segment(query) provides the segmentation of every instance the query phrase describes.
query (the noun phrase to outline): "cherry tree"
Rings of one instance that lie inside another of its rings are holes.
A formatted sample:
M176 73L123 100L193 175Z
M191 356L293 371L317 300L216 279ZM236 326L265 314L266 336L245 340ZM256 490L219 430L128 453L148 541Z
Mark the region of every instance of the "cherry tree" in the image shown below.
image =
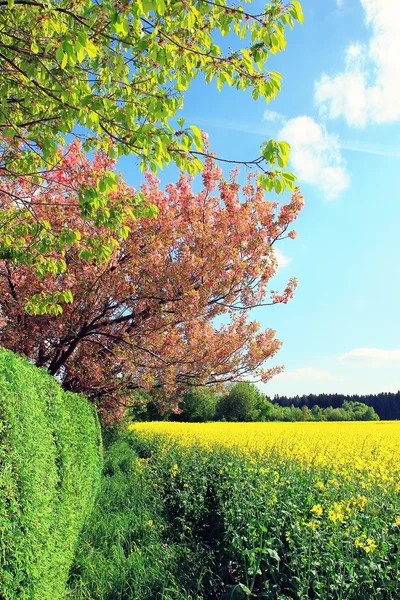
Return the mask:
M266 198L255 174L250 174L244 188L237 183L237 171L233 171L227 181L216 162L207 157L202 174L202 190L194 192L192 177L182 173L177 183L161 188L155 175L146 173L140 192L146 203L158 211L158 217L136 219L132 212L125 232L115 245L104 243L109 231L101 223L103 210L119 212L137 192L117 176L106 206L99 206L97 215L82 205L76 183L89 184L103 173L115 172L112 160L101 151L90 161L83 153L79 142L74 142L64 153L58 168L48 172L39 184L20 177L17 193L30 199L31 213L22 206L18 225L23 232L31 231L35 219L46 224L47 237L53 238L47 249L45 236L35 262L20 262L7 257L0 261L0 344L27 357L36 365L45 368L60 380L65 389L82 392L94 399L108 414L123 406L132 390L161 387L169 392L190 385L216 384L251 376L267 380L281 368L265 369L264 362L275 355L281 344L271 329L262 330L248 315L253 307L287 302L293 295L297 282L292 278L281 293L270 291L269 284L278 267L273 245L286 237L295 238L295 232L289 228L303 206L303 198L297 188L284 205ZM99 247L109 248L100 262L96 253ZM47 267L52 259L54 263L53 273ZM46 268L40 269L40 260L46 261ZM64 261L68 268L60 269L59 264ZM40 308L41 301L49 305Z

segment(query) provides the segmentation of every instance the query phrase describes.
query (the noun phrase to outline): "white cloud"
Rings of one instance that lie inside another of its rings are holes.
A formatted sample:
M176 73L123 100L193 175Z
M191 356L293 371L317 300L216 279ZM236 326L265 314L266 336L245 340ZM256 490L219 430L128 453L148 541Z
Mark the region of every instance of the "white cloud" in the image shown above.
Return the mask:
M274 253L278 263L278 270L282 268L285 268L292 260L292 258L288 257L278 248L274 246Z
M350 181L345 162L341 155L338 137L328 133L324 125L320 125L307 115L288 120L278 134L278 138L287 141L291 146L291 157L294 171L300 180L318 187L324 194L327 199L333 199L349 187Z
M349 125L362 127L370 123L387 123L400 121L400 0L360 0L365 13L366 24L371 30L371 36L367 44L355 43L349 45L346 51L344 70L332 76L324 74L315 86L315 99L323 115L329 118L344 117Z
M281 114L278 112L270 110L265 110L263 116L264 121L278 122L282 123L285 122L285 117Z
M281 374L277 375L274 379L274 381L279 380L286 380L302 382L329 381L341 379L341 377L328 371L319 369L312 367L303 367L290 371L285 371Z
M400 349L389 350L374 348L358 348L343 354L339 356L339 363L357 366L364 366L381 368L386 365L389 366L400 365Z

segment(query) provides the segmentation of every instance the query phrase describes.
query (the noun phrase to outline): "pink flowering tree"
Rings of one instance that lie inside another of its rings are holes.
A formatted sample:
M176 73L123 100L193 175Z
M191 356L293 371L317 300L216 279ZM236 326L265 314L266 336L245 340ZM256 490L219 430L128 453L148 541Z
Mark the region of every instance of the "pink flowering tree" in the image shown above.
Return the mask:
M252 375L267 380L281 369L265 369L264 362L275 355L281 344L271 329L261 330L259 324L249 318L249 311L256 306L287 302L293 295L297 283L292 278L283 291L270 293L269 284L278 267L272 246L285 237L296 237L290 226L303 206L303 199L297 188L286 205L268 200L253 174L241 189L233 172L228 182L212 158L207 159L202 173L203 185L201 191L193 192L191 177L182 174L177 182L162 190L155 176L148 173L140 191L145 202L157 208L158 218L130 219L129 226L117 245L111 245L102 262L96 259L96 249L105 245L109 230L102 226L102 211L122 211L127 199L137 194L119 176L105 208L100 206L97 213L83 211L75 182L89 185L114 167L103 153L96 155L91 163L75 142L58 169L48 173L40 185L21 179L18 192L29 198L34 217L22 209L19 225L26 233L36 218L46 223L46 235L53 237L48 254L44 236L36 264L22 264L11 257L0 260L0 345L27 356L35 365L45 368L60 380L65 389L82 392L95 399L105 413L116 415L134 389L161 387L170 391L190 385L216 384ZM63 305L62 312L49 306L45 315L36 310L37 302L50 295ZM54 261L54 270L40 269L40 259ZM35 298L30 311L26 306L26 298ZM59 261L66 261L67 269L58 269ZM32 232L28 243L37 243ZM54 242L58 238L60 242L59 253Z

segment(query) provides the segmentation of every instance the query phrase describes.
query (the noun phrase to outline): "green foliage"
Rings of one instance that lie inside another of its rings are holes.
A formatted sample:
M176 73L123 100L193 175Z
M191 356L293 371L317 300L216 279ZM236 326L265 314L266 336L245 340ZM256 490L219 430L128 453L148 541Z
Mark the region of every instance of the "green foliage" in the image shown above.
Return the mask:
M342 406L342 410L348 413L354 417L350 420L366 421L379 420L379 416L374 410L374 409L361 402L345 401Z
M227 421L240 421L247 422L260 420L262 412L263 405L265 398L260 392L255 385L245 382L239 382L232 387L227 395L223 396L219 403L217 413L219 419L223 419Z
M192 422L204 422L212 420L215 417L217 404L219 397L214 389L210 387L192 387L183 393L182 400L179 407L182 413L173 416L173 420Z
M215 78L219 89L226 85L242 89L252 88L254 97L263 97L267 102L275 97L281 86L279 73L264 71L264 65L270 53L275 54L286 48L285 28L303 20L300 4L295 1L284 6L279 0L267 4L262 14L251 15L242 4L231 6L224 0L216 4L199 0L188 3L177 0L142 0L128 1L121 5L116 1L92 3L88 0L78 0L72 7L70 2L27 2L16 0L2 7L0 22L2 31L1 52L0 103L2 118L0 129L4 137L25 141L26 145L18 156L14 152L5 157L5 164L17 172L26 173L55 161L57 143L78 124L91 133L87 140L87 149L103 148L109 153L119 156L132 153L139 155L145 168L155 169L172 160L181 168L199 169L198 161L186 154L193 149L202 150L203 144L200 132L196 126L185 127L181 118L179 136L169 122L182 107L183 93L201 71L209 83ZM225 55L212 37L215 32L230 36L237 41L249 36L249 44ZM286 156L287 148L281 148L282 167ZM270 160L270 149L268 145L266 160Z
M379 420L379 417L372 407L370 407L360 402L345 401L341 407L334 408L330 406L323 408L315 404L311 410L305 405L300 407L292 405L283 407L276 404L272 404L273 410L265 420L274 421L286 421L290 422L301 421L370 421Z
M132 397L132 405L128 413L130 420L143 421L154 421L165 420L186 422L225 421L252 422L278 421L283 422L316 421L370 421L379 420L379 416L372 407L358 401L345 400L340 408L330 406L322 408L315 404L310 410L307 405L296 406L292 404L288 406L282 406L275 401L271 402L255 385L247 382L242 382L229 386L227 394L217 393L213 387L192 387L185 391L178 400L180 412L179 414L168 412L160 413L159 392L133 392Z
M164 397L163 390L155 389L151 391L147 391L140 389L142 390L134 390L130 396L129 407L126 411L127 418L131 421L148 421L167 420L171 417L171 413L169 410L165 412L161 410L160 402Z
M199 600L197 593L197 579L207 568L208 560L206 552L192 543L179 543L171 539L161 497L153 480L149 478L145 459L140 459L133 446L133 438L120 433L110 446L105 456L104 475L93 513L84 528L70 575L68 596L77 600ZM142 454L146 453L142 446Z
M340 408L344 407L346 402L350 403L360 403L369 407L374 410L367 412L367 416L371 417L376 413L381 420L396 420L400 419L400 391L395 393L385 392L374 394L356 395L358 394L349 395L333 393L313 394L292 397L280 396L276 395L273 403L282 406L288 406L293 405L296 407L306 406L314 412L314 407L318 414L320 409L332 407L333 408ZM366 420L377 420L374 417Z
M84 397L70 393L65 393L52 377L9 351L0 350L0 596L2 600L57 600L62 597L79 532L92 505L99 482L101 467L101 442L99 422L93 408Z

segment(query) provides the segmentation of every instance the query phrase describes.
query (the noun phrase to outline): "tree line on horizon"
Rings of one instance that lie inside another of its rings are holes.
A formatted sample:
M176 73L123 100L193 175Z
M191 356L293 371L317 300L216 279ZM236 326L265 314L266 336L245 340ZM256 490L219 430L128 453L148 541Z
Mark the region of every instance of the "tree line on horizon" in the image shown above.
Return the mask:
M183 422L204 422L217 421L240 422L258 422L275 421L284 422L319 421L366 421L379 420L379 416L373 408L357 400L345 400L338 406L325 406L300 404L296 406L292 403L281 406L277 401L272 401L253 384L248 382L239 382L234 384L228 384L223 393L214 386L193 386L182 392L180 396L169 400L162 397L163 391L142 392L136 391L131 398L130 418L139 421L152 421L163 420ZM179 406L178 410L163 411L162 406Z
M299 408L303 406L312 409L317 406L324 410L330 406L334 409L338 409L342 408L345 402L359 402L373 409L379 416L380 420L395 420L400 419L400 390L394 393L392 392L383 392L376 394L371 394L363 395L355 394L349 395L333 393L313 394L298 396L298 395L291 397L275 395L272 402L283 407L292 407Z

